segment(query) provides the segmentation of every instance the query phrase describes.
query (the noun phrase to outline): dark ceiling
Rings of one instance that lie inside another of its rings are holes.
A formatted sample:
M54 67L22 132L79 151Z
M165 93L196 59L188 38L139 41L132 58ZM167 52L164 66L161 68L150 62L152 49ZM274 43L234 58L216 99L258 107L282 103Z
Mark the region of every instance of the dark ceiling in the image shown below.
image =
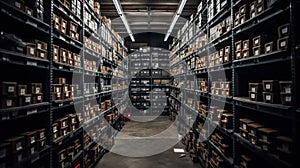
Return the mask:
M154 33L165 34L167 31L172 21L174 15L178 7L180 0L119 0L126 16L130 26L133 34L138 34L151 32ZM117 11L114 5L112 0L100 0L101 11L101 15L110 18L112 21L112 25L113 29L117 32L124 38L128 36L126 29L121 20L118 16ZM172 32L171 36L175 36L177 32L189 19L191 15L195 13L199 4L200 0L187 0L186 4L183 11ZM136 41L140 41L137 38ZM156 39L159 40L164 40L162 39Z

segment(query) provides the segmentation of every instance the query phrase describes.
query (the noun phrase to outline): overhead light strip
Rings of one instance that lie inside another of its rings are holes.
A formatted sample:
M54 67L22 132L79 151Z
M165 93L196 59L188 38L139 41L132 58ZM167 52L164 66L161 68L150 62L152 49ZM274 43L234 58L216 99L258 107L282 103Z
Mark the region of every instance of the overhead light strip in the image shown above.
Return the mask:
M135 42L135 40L132 32L128 23L126 16L125 16L120 4L118 0L113 0L113 2L117 11L117 12L121 19L126 29L128 34L129 34L130 37L132 42Z
M172 32L175 25L177 21L183 10L187 0L181 0L180 4L174 16L171 24L165 36L164 41L167 41L168 38Z

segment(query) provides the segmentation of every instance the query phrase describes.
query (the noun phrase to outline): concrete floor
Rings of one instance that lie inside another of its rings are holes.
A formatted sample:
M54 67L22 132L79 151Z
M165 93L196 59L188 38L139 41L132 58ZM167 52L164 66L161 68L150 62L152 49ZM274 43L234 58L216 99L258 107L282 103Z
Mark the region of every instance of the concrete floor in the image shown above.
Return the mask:
M174 153L173 150L174 147L179 148L184 148L182 144L179 143L164 152L154 155L146 157L131 157L119 155L111 152L107 153L100 161L96 167L97 168L114 168L118 167L127 168L183 168L181 167L190 168L201 168L200 163L193 163L189 157L187 152L185 152L186 156L181 158L179 158L180 153ZM124 127L120 132L130 136L145 137L152 136L159 133L169 127L173 123L169 121L169 117L160 117L150 122L146 122L144 123L132 121L126 123ZM114 147L119 149L125 146L123 141L127 138L117 136ZM141 144L137 145L131 138L129 141L136 146L143 145ZM154 137L154 139L158 139L161 137ZM170 135L170 141L172 138ZM144 143L149 143L148 141ZM148 139L151 141L152 139Z

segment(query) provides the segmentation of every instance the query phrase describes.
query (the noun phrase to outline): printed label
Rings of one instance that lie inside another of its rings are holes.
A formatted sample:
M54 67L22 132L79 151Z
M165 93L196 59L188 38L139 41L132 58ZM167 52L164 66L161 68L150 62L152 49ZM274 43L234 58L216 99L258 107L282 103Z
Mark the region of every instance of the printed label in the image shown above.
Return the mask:
M263 145L262 147L264 151L268 151L268 146L267 145Z
M24 95L25 93L25 89L21 89L20 91L21 93L19 94Z
M252 92L256 92L256 91L255 87L252 87L251 90Z
M42 58L46 57L45 56L45 55L42 51L40 54L41 59Z
M6 100L6 106L8 107L12 106L12 100Z
M248 52L244 52L244 53L243 57L247 57L248 56Z
M258 13L261 13L263 9L261 5L257 10L258 10Z
M18 8L21 8L21 3L17 2L15 2L15 6Z
M270 52L271 48L269 45L266 47L266 51L269 52Z
M14 92L14 86L10 86L9 85L8 90L9 93Z
M31 143L32 145L35 141L35 137L31 137Z
M64 121L62 125L63 125L64 128L66 126L66 122Z
M240 49L240 44L238 44L237 47L237 49Z
M37 96L37 100L40 101L42 98L42 96Z
M59 93L60 92L60 88L58 87L56 87L56 92Z
M39 42L37 46L38 49L42 49L42 46Z
M266 100L271 100L271 95L266 95Z
M35 148L33 146L31 149L31 154L35 153Z
M289 87L285 87L285 93L291 93L291 88Z
M34 50L35 52L34 48L30 48L30 54L33 55L34 55Z
M248 47L248 43L244 43L244 49L247 49Z
M286 45L286 41L282 41L280 44L281 47L285 47Z
M257 38L255 41L255 45L258 45L259 44L259 40Z
M255 99L255 94L251 94L251 98L254 99Z
M270 84L266 84L266 89L271 89L271 85Z
M57 126L53 127L53 131L54 133L57 132L57 127L55 127Z
M31 97L26 97L25 100L26 103L30 103L31 101Z
M44 138L44 132L41 132L40 135L40 139Z
M291 102L291 98L292 100L291 96L286 96L285 100L287 101L285 102Z
M20 142L16 143L16 151L22 150L23 148L22 149L22 144L23 143Z
M254 16L256 15L254 11L251 15L251 18L256 17Z
M27 14L32 16L32 12L29 10L27 10Z
M251 143L255 145L256 143L254 138L251 138Z
M254 132L254 130L250 130L251 135L252 134L256 134Z
M255 55L259 55L259 50L255 50Z
M247 129L247 125L245 124L243 124L243 129L247 130L245 129Z
M36 87L35 92L36 93L40 93L40 87Z
M288 32L288 28L286 27L282 29L282 34L286 34Z

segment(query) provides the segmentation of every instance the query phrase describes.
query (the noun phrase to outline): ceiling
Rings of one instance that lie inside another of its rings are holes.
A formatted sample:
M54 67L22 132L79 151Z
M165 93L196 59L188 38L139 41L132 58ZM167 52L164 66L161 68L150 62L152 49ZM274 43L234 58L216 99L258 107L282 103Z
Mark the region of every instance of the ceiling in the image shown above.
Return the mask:
M149 32L160 33L165 35L172 21L174 15L178 7L180 0L119 0L124 12L126 16L131 29L134 34ZM118 15L115 7L112 0L100 0L101 11L101 15L110 18L112 21L112 26L116 32L117 32L124 38L128 36L126 29ZM181 27L186 23L187 19L189 20L190 16L195 13L198 5L201 0L187 0L186 4L183 11L174 28L171 36L174 36Z

